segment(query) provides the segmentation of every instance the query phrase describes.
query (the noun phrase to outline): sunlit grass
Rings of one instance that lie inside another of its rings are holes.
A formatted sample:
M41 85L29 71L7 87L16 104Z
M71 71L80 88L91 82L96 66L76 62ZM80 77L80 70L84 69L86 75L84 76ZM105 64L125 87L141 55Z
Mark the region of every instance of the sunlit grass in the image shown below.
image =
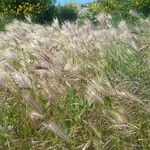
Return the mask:
M92 26L89 22L85 22L83 26L66 22L60 28L56 19L51 26L45 26L34 24L15 21L6 26L6 32L0 32L0 114L0 149L38 150L59 149L75 150L76 149L103 150L141 149L146 150L150 148L150 102L150 85L149 36L149 20L141 20L135 28L129 28L123 20L115 29L111 23L111 17L101 14L98 18L100 24L96 27Z

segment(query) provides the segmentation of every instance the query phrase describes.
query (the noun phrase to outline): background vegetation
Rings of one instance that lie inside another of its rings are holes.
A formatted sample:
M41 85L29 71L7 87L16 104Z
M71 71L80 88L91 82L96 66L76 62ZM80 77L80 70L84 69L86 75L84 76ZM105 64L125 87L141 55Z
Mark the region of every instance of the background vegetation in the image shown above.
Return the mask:
M70 21L75 21L77 18L78 14L82 9L83 5L81 6L71 3L64 6L56 6L54 0L42 0L44 1L38 0L3 0L1 5L0 8L0 13L2 13L5 17L10 18L15 18L19 19L26 20L27 16L31 18L32 22L40 23L41 24L50 23L52 22L54 18L58 18L60 23L61 23L67 20ZM131 10L137 12L140 16L144 17L148 17L150 13L150 1L148 0L98 0L98 1L91 3L87 4L86 7L89 11L89 13L87 17L94 21L95 16L99 13L102 12L108 13L112 15L115 24L119 24L117 23L122 19L126 19L126 21L130 22L134 23L133 22L137 21L138 18L136 14L133 16L130 14Z
M71 150L150 150L150 62L150 25L149 12L143 9L149 7L149 1L131 1L119 1L114 0L110 1L97 2L94 4L89 4L82 8L75 4L68 4L64 6L55 6L55 2L42 1L38 0L33 3L29 1L16 1L13 3L10 1L3 1L3 7L0 7L2 14L0 18L1 28L6 31L0 32L0 135L0 150L6 149L13 150ZM7 2L11 5L12 17L6 8L10 7ZM97 5L100 5L101 9L96 9Z
M103 1L99 0L101 1L97 1L94 3L89 4L89 9L92 14L92 16L98 14L99 12L103 12L111 14L113 18L115 24L117 24L123 19L125 19L127 22L132 24L138 20L138 16L136 13L133 14L135 15L131 15L131 10L136 12L140 15L139 16L146 17L148 17L150 13L150 1L148 0L101 0Z
M69 21L73 22L77 20L78 13L79 9L78 6L72 3L73 4L69 3L71 4L67 4L64 6L57 6L55 14L55 16L59 21L61 25L64 21Z

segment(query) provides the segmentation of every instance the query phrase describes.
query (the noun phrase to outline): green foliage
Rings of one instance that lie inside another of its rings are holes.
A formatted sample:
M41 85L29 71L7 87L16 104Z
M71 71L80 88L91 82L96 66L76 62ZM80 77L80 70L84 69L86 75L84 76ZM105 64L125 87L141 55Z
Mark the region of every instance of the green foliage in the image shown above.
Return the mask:
M68 4L67 4L64 6L56 6L54 5L55 1L53 0L14 0L16 1L10 0L7 0L3 1L1 6L0 7L0 13L1 13L7 17L11 17L19 19L24 20L27 18L25 17L30 17L32 22L39 23L50 23L52 22L54 17L56 17L58 18L60 23L61 23L67 20L68 21L74 21L77 19L78 9L79 9L77 5L72 3Z
M133 9L137 10L139 13L143 13L146 17L150 14L150 1L148 0L132 0L132 3Z
M116 24L123 19L124 19L129 23L134 24L138 19L138 17L130 14L130 10L133 10L139 13L139 15L145 15L143 16L148 17L150 13L150 1L148 0L105 0L101 1L98 1L89 5L89 9L92 14L97 14L101 12L110 13L112 16L115 24Z
M5 31L5 25L8 25L6 24L11 23L12 19L12 17L4 17L3 14L0 18L0 31Z
M138 20L138 16L132 16L134 15L130 14L130 10L132 10L132 6L130 1L126 1L126 2L119 3L116 9L113 11L111 13L113 20L113 22L115 25L119 23L122 19L127 20L125 21L129 24L133 24L135 25Z
M118 76L118 81L120 77L120 81L123 82L123 81L128 83L125 88L129 88L127 89L132 91L131 92L139 96L140 97L147 99L150 99L150 91L149 87L150 83L149 78L150 71L149 69L149 65L146 54L147 54L148 50L147 47L144 52L139 52L135 50L130 46L129 45L120 43L121 44L115 45L111 45L108 48L106 57L108 66L107 65L107 70L109 70L112 78L113 74L114 76ZM141 90L144 88L146 90Z
M4 1L3 1L1 6L0 7L0 12L4 14L6 16L12 16L19 19L25 19L26 16L29 16L32 20L32 21L40 23L48 22L52 21L53 18L54 2L53 0L42 0L44 1L38 0L6 0Z
M113 11L113 10L117 8L118 1L116 0L107 0L105 1L97 2L90 5L89 8L90 10L97 13L101 11L104 12L109 13Z
M65 21L75 21L77 18L78 10L78 6L75 4L69 3L71 4L67 4L64 6L58 6L56 9L56 14L55 15L58 19L60 23L63 23Z

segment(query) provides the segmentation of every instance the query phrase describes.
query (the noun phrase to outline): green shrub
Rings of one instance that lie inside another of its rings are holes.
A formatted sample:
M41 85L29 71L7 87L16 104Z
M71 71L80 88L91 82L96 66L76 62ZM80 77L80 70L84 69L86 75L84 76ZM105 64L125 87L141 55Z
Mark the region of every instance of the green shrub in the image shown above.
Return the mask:
M33 20L32 21L40 23L48 22L52 21L53 18L54 2L53 0L42 0L44 1L38 0L8 0L4 0L0 8L0 12L1 12L6 16L12 16L19 19L25 19L26 16L31 16L29 17Z
M11 23L12 19L12 17L5 17L2 15L0 15L0 31L5 31L5 25L9 23Z
M119 23L122 19L127 20L125 21L129 24L134 24L134 26L137 21L138 21L138 17L136 16L132 16L134 15L130 14L130 10L132 10L132 5L130 0L125 2L119 3L118 4L117 8L113 11L111 13L113 20L113 21L115 25Z
M116 24L123 19L125 19L128 23L133 24L136 22L137 22L138 18L137 16L132 16L134 15L130 14L130 10L133 10L139 13L139 15L141 15L147 17L149 16L150 12L150 1L148 0L106 0L100 1L102 0L96 2L91 4L90 3L88 7L90 12L95 15L101 12L110 13L112 16L115 23Z
M64 6L58 6L56 10L56 16L61 24L62 23L65 21L71 21L71 22L76 20L78 15L78 6L74 4L68 4Z
M112 12L113 10L117 8L118 0L107 0L105 1L97 2L90 5L89 8L90 10L96 13L100 12L100 11L108 13Z
M150 13L150 1L148 0L132 0L132 2L133 8L139 12L145 14L143 15L147 17Z

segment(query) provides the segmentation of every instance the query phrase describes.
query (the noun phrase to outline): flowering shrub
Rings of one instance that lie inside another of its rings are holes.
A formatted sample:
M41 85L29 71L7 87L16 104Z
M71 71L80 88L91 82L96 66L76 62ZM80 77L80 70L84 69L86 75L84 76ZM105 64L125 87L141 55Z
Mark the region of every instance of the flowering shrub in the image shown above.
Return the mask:
M113 11L113 10L117 8L118 1L116 0L106 0L108 1L100 2L102 3L97 2L90 5L89 8L90 10L97 13L100 12L104 12L109 13Z
M5 8L4 9L4 14L11 14L17 16L19 16L23 14L24 15L28 14L26 15L31 15L32 17L32 14L41 13L42 9L42 7L40 3L35 4L31 4L26 2L22 2L21 4L16 7L14 7L10 5L9 5Z
M53 14L53 1L43 0L45 1L36 0L30 1L32 0L14 0L16 1L10 0L6 0L2 2L2 5L0 10L3 14L7 16L11 16L16 17L20 19L25 19L25 16L29 16L33 21L38 22L47 21L52 20ZM48 13L48 14L46 17L45 15ZM41 17L44 16L45 18Z
M100 1L98 0L98 1L89 5L89 10L92 12L98 13L100 12L111 13L115 11L115 12L118 11L118 13L123 14L128 14L128 13L130 9L135 9L133 10L140 12L138 13L142 13L146 16L148 16L150 13L150 1L148 0L125 0L127 1L121 0L108 0Z

